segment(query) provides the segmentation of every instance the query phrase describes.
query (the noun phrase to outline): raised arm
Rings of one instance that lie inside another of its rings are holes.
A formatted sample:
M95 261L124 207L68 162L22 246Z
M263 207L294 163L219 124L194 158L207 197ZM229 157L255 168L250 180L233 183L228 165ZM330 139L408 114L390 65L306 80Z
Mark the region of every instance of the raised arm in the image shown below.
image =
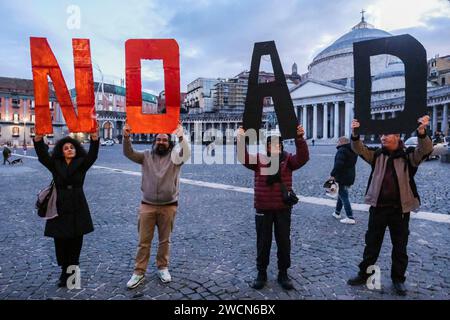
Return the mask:
M371 165L372 165L374 158L374 151L369 149L366 145L364 145L360 139L360 136L358 132L358 128L360 127L360 123L355 119L353 119L351 126L352 130L351 141L351 147L354 152L360 156L367 162Z
M248 154L247 145L245 141L245 131L242 126L238 129L237 138L237 153L238 161L240 162L247 168L254 171L257 170L258 164L258 157L253 155Z
M88 169L94 164L97 159L99 150L99 143L98 134L93 132L90 136L90 145L88 153L83 162L85 168Z
M297 136L295 139L296 150L296 154L292 157L289 157L288 164L291 170L296 170L300 168L304 165L309 161L309 150L306 142L304 138L304 129L300 124L297 128Z
M130 132L131 132L130 128L128 124L127 123L124 127L123 134L123 138L122 142L123 146L123 152L126 157L132 161L138 163L138 164L142 164L144 160L144 153L142 152L135 151L132 147L132 146L130 138Z
M54 167L54 163L48 152L48 147L45 143L42 135L38 135L36 134L33 140L34 147L39 161L42 164L50 171L53 171Z
M182 165L189 159L191 155L191 151L189 143L184 135L184 131L182 126L180 122L177 128L174 133L177 137L179 141L179 144L180 150L177 155L178 159L173 159L175 164L178 165Z
M417 120L420 124L417 130L418 144L414 151L410 157L410 161L412 165L417 167L433 150L433 146L432 142L430 138L426 133L426 128L429 123L429 116L425 116Z

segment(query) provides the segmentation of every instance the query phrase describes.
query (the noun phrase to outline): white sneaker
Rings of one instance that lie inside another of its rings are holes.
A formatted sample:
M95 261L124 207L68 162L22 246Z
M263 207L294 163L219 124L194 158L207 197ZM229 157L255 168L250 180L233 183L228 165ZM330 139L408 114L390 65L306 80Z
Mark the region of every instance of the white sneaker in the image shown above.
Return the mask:
M341 219L341 215L336 213L337 212L333 212L332 216L337 219L340 220Z
M165 269L159 269L157 272L158 275L160 279L163 283L171 282L172 280L171 276L169 272L168 268L163 268Z
M353 219L349 218L345 218L339 221L342 223L345 224L354 224L357 222Z
M140 285L144 281L145 277L146 276L142 275L133 274L129 281L127 282L127 286L129 289L133 289Z

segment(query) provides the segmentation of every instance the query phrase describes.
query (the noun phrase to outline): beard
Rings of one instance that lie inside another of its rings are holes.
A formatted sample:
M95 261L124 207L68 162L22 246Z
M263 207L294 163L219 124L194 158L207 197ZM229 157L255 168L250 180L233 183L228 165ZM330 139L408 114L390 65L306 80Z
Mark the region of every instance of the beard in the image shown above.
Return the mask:
M155 148L155 152L160 156L164 156L168 154L169 152L169 148L164 145L156 145Z

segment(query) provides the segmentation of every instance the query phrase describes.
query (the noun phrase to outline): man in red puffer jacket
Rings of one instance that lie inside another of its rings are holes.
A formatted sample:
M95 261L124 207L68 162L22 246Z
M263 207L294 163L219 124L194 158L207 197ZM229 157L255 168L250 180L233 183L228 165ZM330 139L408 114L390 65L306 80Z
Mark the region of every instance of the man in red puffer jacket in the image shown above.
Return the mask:
M269 136L266 145L267 154L250 155L245 144L245 130L241 127L238 131L238 159L247 168L253 170L255 175L254 204L256 211L255 217L257 238L257 265L258 275L251 286L258 290L263 288L267 281L267 268L269 261L272 238L272 230L274 226L278 252L278 281L283 288L287 290L294 289L291 281L288 276L287 271L291 264L290 255L291 247L290 236L291 214L292 206L283 202L283 184L286 190L292 190L292 172L302 167L309 159L309 151L304 136L304 130L302 126L297 126L296 149L296 155L284 151L281 138L277 136Z

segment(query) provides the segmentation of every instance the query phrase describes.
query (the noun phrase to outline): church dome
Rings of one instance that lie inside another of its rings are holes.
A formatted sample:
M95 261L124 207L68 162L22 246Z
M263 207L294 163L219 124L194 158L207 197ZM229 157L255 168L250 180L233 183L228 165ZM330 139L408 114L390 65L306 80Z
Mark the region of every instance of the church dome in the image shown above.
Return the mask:
M308 67L310 77L319 80L327 81L340 80L353 77L353 43L361 41L383 38L392 36L392 34L382 30L374 28L373 26L365 21L364 16L363 15L361 21L353 27L351 31L345 34L319 53L315 57ZM380 57L376 58L377 62L372 71L376 74L383 72L386 67L383 58Z
M391 36L389 33L379 29L355 29L341 37L337 40L331 45L322 51L315 57L313 61L329 56L338 51L345 49L349 49L349 51L353 51L353 43L366 40L369 40Z
M375 28L370 24L365 21L364 16L359 23L353 27L351 31L342 36L338 39L332 44L323 50L313 59L313 63L323 58L327 57L332 56L336 53L342 53L343 51L352 52L353 50L353 43L356 42L381 38L392 36L391 34L385 31Z

